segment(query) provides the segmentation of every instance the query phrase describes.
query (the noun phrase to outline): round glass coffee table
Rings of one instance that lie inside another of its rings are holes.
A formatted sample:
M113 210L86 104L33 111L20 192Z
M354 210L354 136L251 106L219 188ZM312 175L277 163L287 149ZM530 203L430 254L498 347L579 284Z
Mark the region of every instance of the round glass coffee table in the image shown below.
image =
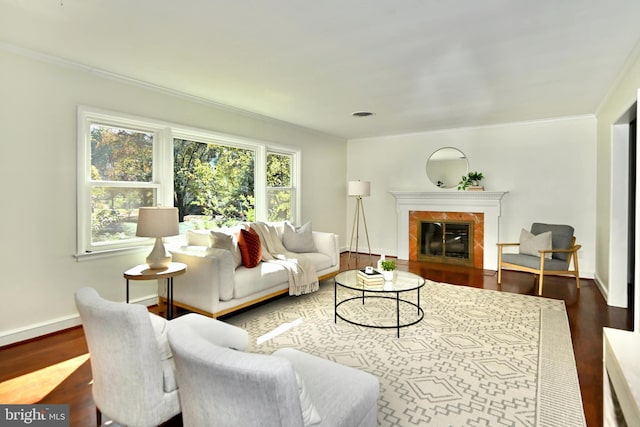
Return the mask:
M334 278L334 323L339 318L349 323L365 327L386 329L393 328L397 329L397 336L400 337L400 328L411 326L421 321L424 317L424 312L420 305L420 289L425 285L425 279L415 274L402 271L396 271L393 280L377 284L366 284L358 277L358 270L349 270L337 274ZM395 324L389 325L384 325L358 321L348 317L346 313L339 313L339 306L361 302L363 306L366 300L382 299L395 301L396 315ZM403 310L403 320L401 324L400 306L409 306L409 310L416 310L416 315L407 319ZM357 297L352 291L347 298L340 299L338 293L338 287L358 291ZM401 297L402 293L417 291L417 298L415 302Z

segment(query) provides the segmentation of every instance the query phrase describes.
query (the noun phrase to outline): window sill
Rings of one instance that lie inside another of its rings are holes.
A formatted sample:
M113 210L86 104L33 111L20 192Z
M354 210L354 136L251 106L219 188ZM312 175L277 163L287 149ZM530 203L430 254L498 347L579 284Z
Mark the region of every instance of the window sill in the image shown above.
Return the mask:
M115 256L119 256L147 251L149 250L149 246L135 246L137 247L120 248L116 249L112 249L97 251L89 251L81 253L77 253L73 255L77 262L82 262L92 260L115 257Z

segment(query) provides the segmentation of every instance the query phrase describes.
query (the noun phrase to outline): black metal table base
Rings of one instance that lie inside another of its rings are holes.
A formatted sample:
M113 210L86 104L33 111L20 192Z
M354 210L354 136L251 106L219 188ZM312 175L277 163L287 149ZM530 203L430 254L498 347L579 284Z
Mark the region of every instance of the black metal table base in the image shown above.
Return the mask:
M167 298L166 305L167 303L166 314L166 319L170 320L174 317L173 294L173 277L167 277ZM129 303L129 280L127 277L126 282L126 303Z
M334 281L334 323L337 323L337 319L339 318L347 322L359 326L380 329L389 329L393 328L397 329L397 337L400 338L400 329L406 327L414 325L420 322L424 317L424 311L420 306L420 288L417 289L417 303L404 299L400 298L400 293L409 291L390 291L389 294L395 294L395 297L384 295L366 295L366 290L363 290L361 296L356 296L345 299L338 302L337 289L340 285ZM338 313L338 307L350 301L361 300L364 306L366 299L386 299L396 301L396 325L377 325L357 322L343 316ZM400 323L400 303L409 305L417 309L417 318L410 322Z

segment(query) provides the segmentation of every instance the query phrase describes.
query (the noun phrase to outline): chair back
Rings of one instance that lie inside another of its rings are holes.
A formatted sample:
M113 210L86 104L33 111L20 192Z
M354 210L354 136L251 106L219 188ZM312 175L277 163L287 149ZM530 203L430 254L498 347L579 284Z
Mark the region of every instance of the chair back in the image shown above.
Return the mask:
M531 227L531 233L537 235L544 232L551 231L552 235L552 249L568 249L573 246L575 241L574 236L574 228L569 225L550 224L538 223L533 223ZM554 253L552 256L553 259L557 259L568 262L570 253Z
M78 290L75 294L75 302L81 318L90 354L90 360L93 378L92 392L96 405L102 413L119 424L130 426L148 426L159 425L180 412L177 390L165 394L161 353L147 308L141 305L112 302L101 298L94 289L86 287Z
M303 426L301 403L294 372L291 362L283 358L253 353L247 353L219 346L205 339L196 331L188 325L178 325L169 329L169 340L175 359L177 380L180 385L180 397L184 425L193 427L224 426L262 427Z

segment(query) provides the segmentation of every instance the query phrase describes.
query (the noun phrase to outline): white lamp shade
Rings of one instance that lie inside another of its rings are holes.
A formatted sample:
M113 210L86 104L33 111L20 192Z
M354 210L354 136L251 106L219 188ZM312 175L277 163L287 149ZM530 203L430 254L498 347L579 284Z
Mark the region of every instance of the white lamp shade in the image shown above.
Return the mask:
M361 181L348 181L348 196L362 197L366 197L370 196L370 181Z
M174 207L139 207L136 236L145 237L159 237L174 236L179 234L178 215L178 208Z

